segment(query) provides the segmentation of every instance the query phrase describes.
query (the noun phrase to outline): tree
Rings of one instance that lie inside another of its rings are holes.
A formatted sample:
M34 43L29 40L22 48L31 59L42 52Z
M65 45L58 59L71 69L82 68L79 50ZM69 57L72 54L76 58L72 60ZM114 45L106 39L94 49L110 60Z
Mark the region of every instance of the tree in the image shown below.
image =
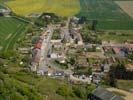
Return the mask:
M93 74L92 73L92 69L93 68L89 67L88 72L89 75Z
M118 79L124 79L126 70L125 66L122 64L118 64L115 69L115 77Z
M95 85L91 84L89 86L88 84L86 88L87 94L88 99L89 98L92 92L96 87Z
M98 20L93 20L92 23L92 30L95 31L96 30L96 26L98 22L96 21Z
M74 65L76 62L74 58L75 57L71 57L69 61L71 65Z

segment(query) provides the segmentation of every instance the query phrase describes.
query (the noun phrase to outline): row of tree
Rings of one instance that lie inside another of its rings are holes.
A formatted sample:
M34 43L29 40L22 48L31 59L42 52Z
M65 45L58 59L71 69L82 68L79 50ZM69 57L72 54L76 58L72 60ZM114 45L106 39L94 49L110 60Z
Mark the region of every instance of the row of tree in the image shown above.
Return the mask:
M115 71L115 78L119 79L132 80L133 78L133 71L130 70L126 70L126 67L122 64L118 64L117 66L116 64Z
M125 64L116 64L118 65L113 65L110 67L109 76L108 75L109 78L108 83L109 81L109 85L115 87L116 85L116 79L130 80L133 80L133 71L129 70L126 70L125 66L123 65Z

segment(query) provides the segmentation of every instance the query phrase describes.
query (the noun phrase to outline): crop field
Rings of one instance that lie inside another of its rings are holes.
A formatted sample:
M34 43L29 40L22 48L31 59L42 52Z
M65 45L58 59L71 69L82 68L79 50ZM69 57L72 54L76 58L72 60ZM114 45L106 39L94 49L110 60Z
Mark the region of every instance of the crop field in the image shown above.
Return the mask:
M11 1L10 1L6 3L16 14L21 15L26 15L32 13L50 12L54 13L60 16L71 16L79 12L80 8L80 5L78 0L13 0Z
M8 18L4 17L0 17L0 50L8 51L9 50L13 49L15 43L23 34L25 29L26 23L17 19L10 17Z
M108 0L80 0L80 3L81 9L79 14L76 15L81 17L84 16L88 18L88 20L91 19L97 19L98 21L98 26L96 27L103 29L114 29L131 30L133 29L132 25L133 27L133 19L118 6L115 2L116 1Z
M122 9L128 14L132 17L133 17L133 1L116 1L116 2L121 8Z
M4 0L0 0L0 3L4 2L2 1Z

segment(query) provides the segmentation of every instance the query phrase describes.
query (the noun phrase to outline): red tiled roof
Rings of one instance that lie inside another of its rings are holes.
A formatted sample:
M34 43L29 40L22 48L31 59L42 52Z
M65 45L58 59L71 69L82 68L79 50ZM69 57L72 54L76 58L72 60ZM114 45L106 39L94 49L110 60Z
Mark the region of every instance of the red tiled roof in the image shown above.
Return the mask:
M35 44L34 48L36 48L41 49L41 45L43 45L39 42L36 44Z
M117 55L120 51L120 49L118 48L113 48L113 50Z

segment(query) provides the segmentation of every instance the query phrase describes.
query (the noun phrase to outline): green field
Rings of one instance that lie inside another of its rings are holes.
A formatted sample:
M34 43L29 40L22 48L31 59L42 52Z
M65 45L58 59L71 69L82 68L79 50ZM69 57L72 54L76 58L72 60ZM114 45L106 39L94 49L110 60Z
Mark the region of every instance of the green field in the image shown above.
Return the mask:
M12 0L6 3L16 14L21 15L26 15L31 13L35 13L50 12L54 13L60 16L71 16L79 12L80 8L80 4L79 4L78 0Z
M4 0L0 0L0 3L4 2L2 1Z
M133 41L133 30L119 30L115 31L115 34L110 34L114 32L113 30L108 33L102 34L98 34L99 38L104 41L108 41L109 40L117 42L131 41Z
M84 16L87 17L88 20L97 19L98 21L98 25L97 27L101 29L119 29L126 30L124 29L128 30L133 29L133 19L124 12L114 1L110 0L80 0L80 3L81 9L79 14L76 15L80 17Z
M4 17L0 17L0 50L8 51L9 50L13 49L15 43L23 34L25 30L26 23L15 18L9 17L10 18Z

